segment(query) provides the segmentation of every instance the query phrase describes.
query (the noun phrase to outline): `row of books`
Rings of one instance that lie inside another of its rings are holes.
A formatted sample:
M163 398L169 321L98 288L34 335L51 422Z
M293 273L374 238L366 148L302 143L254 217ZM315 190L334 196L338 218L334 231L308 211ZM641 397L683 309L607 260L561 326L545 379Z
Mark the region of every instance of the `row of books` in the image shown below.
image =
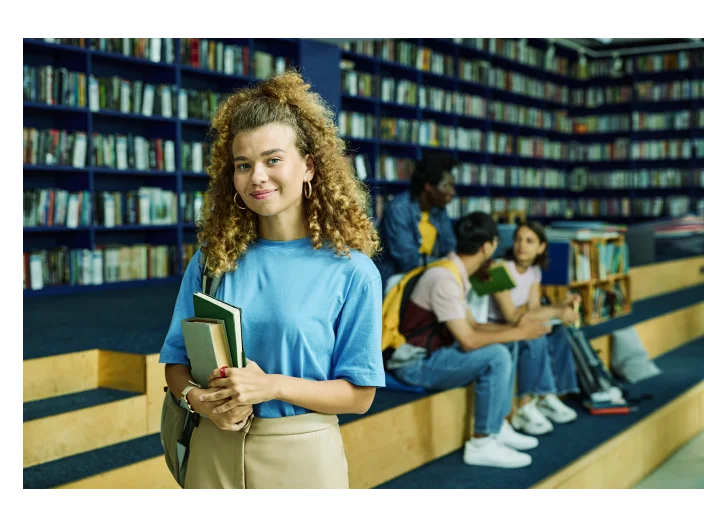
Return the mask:
M557 56L555 47L551 45L544 51L538 48L528 45L525 39L487 38L453 38L454 42L468 48L482 50L488 53L501 56L537 68L542 68L548 71L565 75L569 74L569 60L565 57Z
M484 164L461 163L453 172L457 184L468 185L525 187L532 188L551 188L598 189L661 188L666 189L693 186L704 187L704 170L658 169L650 169L585 173L581 175L573 174L568 176L566 172L556 169L507 166L495 166ZM354 164L361 179L371 178L386 181L399 181L410 180L416 163L414 159L389 156L381 156L376 160L374 173L367 155L359 154L354 156Z
M527 45L525 39L505 39L493 38L453 38L456 43L496 55L500 55L514 61L575 78L585 80L595 77L629 75L635 72L683 71L704 65L704 51L698 49L650 55L623 59L617 55L606 59L590 59L582 55L578 61L571 61L564 57L557 56L555 46L550 44L546 51Z
M704 199L690 201L690 197L682 196L631 199L626 197L596 198L578 198L574 199L560 198L532 198L484 196L480 197L455 197L446 208L451 218L456 219L473 211L494 212L522 211L530 216L539 217L570 218L575 216L584 217L621 217L625 220L631 216L632 209L635 215L656 218L666 213L667 216L680 216L693 209L704 213ZM374 210L369 212L380 219L386 206L393 198L393 194L378 194L374 206Z
M194 223L200 220L201 216L204 199L204 193L201 191L183 191L180 196L180 202L183 222L188 223Z
M397 79L390 77L385 77L381 79L380 88L380 97L383 102L390 102L403 105L416 106L418 103L418 85L414 82L403 79Z
M567 216L576 215L586 217L607 216L620 217L626 217L630 216L631 210L631 203L629 198L625 197L604 197L600 198L590 197L579 197L569 201L566 209L571 213Z
M174 63L175 59L174 38L98 38L96 39L91 39L91 49L106 52L119 54L132 57L146 59L156 63L162 62L170 64Z
M638 216L655 217L661 217L664 212L666 216L673 217L678 217L688 213L691 209L691 205L690 197L685 195L671 195L666 197L640 198L634 200L633 206L634 214Z
M245 46L228 45L220 41L194 38L180 40L179 58L182 64L233 75L250 75L249 58L249 48ZM92 39L91 45L92 49L160 62L171 64L175 62L174 38L115 38L109 39ZM274 73L280 73L292 65L292 61L284 57L277 57L263 51L255 51L253 55L253 73L256 78L263 79Z
M688 159L701 156L704 151L704 139L671 139L640 141L631 141L626 138L619 138L610 143L583 143L570 142L569 147L569 160L574 162L591 161L619 161L628 160L630 151L630 159L641 160Z
M695 157L704 157L704 139L698 139L694 140L686 139L668 139L666 140L636 141L631 143L631 158L635 160L685 159L689 159Z
M378 91L378 77L372 74L354 70L354 63L350 61L341 60L340 64L341 72L341 85L342 93L353 96L360 96L372 98L377 97Z
M175 158L175 144L173 140L165 140L161 138L146 138L142 136L129 134L128 135L114 134L105 135L95 132L92 136L92 166L109 168L121 170L152 170L170 172L176 171Z
M700 49L694 49L670 53L645 55L623 59L616 54L612 58L591 60L584 57L572 65L572 76L584 80L594 77L606 76L619 77L625 75L631 75L636 72L684 71L694 67L698 67L704 64L704 52Z
M82 48L86 47L86 38L44 38L39 40L41 40L47 43L52 44L71 46Z
M419 90L419 107L422 109L430 109L438 112L453 113L462 116L466 116L478 118L484 118L487 114L487 110L486 99L476 96L437 88L421 86Z
M181 170L200 173L204 173L209 162L209 146L207 142L183 142L181 146Z
M614 115L573 117L573 132L576 134L599 133L628 132L630 129L630 122L629 115L625 114L612 114Z
M608 289L604 288L595 288L592 290L591 309L591 324L594 324L605 321L620 314L625 310L627 301L621 282L617 281ZM612 414L617 407L609 407ZM598 414L596 411L591 414Z
M644 81L635 83L634 88L636 99L644 101L694 100L704 98L704 79L700 80L680 80L665 82Z
M375 137L376 123L376 118L374 115L355 112L340 111L338 115L338 126L340 135L351 138L362 139L370 139Z
M577 134L594 133L628 132L631 127L631 120L628 114L618 114L599 116L569 117L566 111L554 112L497 101L491 101L489 114L492 120L541 128L553 129L567 133L573 132ZM439 111L482 118L486 116L486 100L480 97L460 94L436 88L420 88L420 101L416 84L406 80L383 79L381 101L414 106L419 103L420 108L429 108ZM683 111L654 113L632 112L633 130L650 130L689 129L692 115L688 109ZM696 113L698 126L704 126L704 111L700 110Z
M692 171L676 169L646 169L642 170L597 172L586 173L583 178L570 177L570 185L585 188L608 188L617 189L640 188L675 188L693 185L698 174L697 171Z
M154 115L168 118L172 118L177 107L179 91L175 85L161 84L157 85L146 83L140 80L131 80L116 76L108 77L98 77L90 76L89 83L89 106L91 111L96 112L107 110L130 114L132 113L150 117Z
M566 111L553 111L513 104L500 101L491 101L490 106L490 116L492 120L518 125L557 131L567 133L572 132L572 118L569 117Z
M180 64L231 75L249 76L249 58L250 52L248 46L240 46L207 39L193 38L184 38L180 40L179 53Z
M210 120L221 101L230 95L227 93L210 90L201 90L181 88L171 85L155 85L145 84L138 80L133 81L116 77L106 79L97 79L97 86L91 84L90 111L98 111L102 109L108 109L125 113L136 113L146 116L156 115L172 119L176 108L180 120L193 119Z
M648 130L685 130L690 128L692 122L691 117L691 113L687 110L681 110L683 111L671 112L653 113L633 112L632 116L633 130L637 131ZM700 117L704 118L704 114Z
M597 86L586 88L573 88L570 92L571 101L572 105L577 107L596 108L603 105L610 104L608 105L628 103L632 100L632 90L630 85L621 85L619 86Z
M566 172L553 169L509 166L498 166L479 164L461 163L453 172L455 183L461 185L496 186L504 186L534 188L563 188L566 183ZM385 181L410 181L416 163L413 159L388 156L382 156L377 160L374 173L372 173L368 156L363 154L353 155L353 164L358 176L362 180L373 178L374 174L379 175L377 179Z
M23 289L39 290L48 286L71 285L98 285L111 282L165 278L176 274L178 265L176 246L138 244L131 246L99 246L94 249L70 249L62 247L52 249L35 250L23 253Z
M522 95L567 105L569 104L569 87L550 82L542 81L523 74L494 67L487 60L473 59L459 59L457 77L462 80L470 81Z
M109 228L124 225L170 225L178 223L178 201L177 194L173 191L166 190L156 187L141 187L135 191L119 192L110 192L106 191L96 192L95 198L96 206L95 224Z
M511 211L521 211L530 216L549 217L557 217L564 216L569 207L565 199L538 199L514 197L461 197L453 200L448 206L447 211L451 219L457 219L476 210L489 214L494 213L505 213Z
M569 160L574 162L587 161L604 161L627 160L628 156L630 143L628 139L623 138L619 138L610 143L578 143L572 142L569 146Z
M96 193L95 199L96 205L96 225L111 227L123 225L175 225L178 221L178 215L176 204L180 204L183 223L196 223L200 218L201 210L203 206L203 191L182 191L179 196L175 192L155 187L141 187L134 191L103 191Z
M460 58L455 69L453 57L436 52L424 51L428 49L408 42L395 40L376 41L373 55L382 60L400 63L405 66L442 75L448 76L487 85L521 94L565 104L569 104L569 94L567 86L539 80L516 72L506 71L500 68L492 67L489 61L475 59L471 60ZM344 43L343 49L367 54L370 49L369 45L364 43Z
M85 168L88 146L87 133L80 131L74 131L51 129L39 130L35 128L23 128L23 164L42 165L56 165L71 166L77 168Z
M596 265L596 277L599 279L605 279L614 274L624 273L625 265L625 256L626 246L622 244L603 242L598 242L594 244Z
M23 227L63 227L76 228L80 226L88 226L91 222L91 205L92 201L90 191L71 192L63 189L45 188L41 189L23 189Z
M426 47L400 40L384 40L377 43L376 56L381 59L387 61L394 62L423 71L430 72L440 75L451 75L454 70L454 58Z
M60 105L80 107L86 107L86 74L75 71L71 71L66 68L57 68L51 65L37 66L23 65L23 100L50 105Z
M51 105L62 105L82 108L88 106L91 111L96 112L106 110L150 116L154 115L169 118L174 116L175 109L178 109L178 117L183 120L191 118L210 120L220 101L230 94L209 90L179 89L173 85L156 85L117 76L107 77L89 77L87 91L85 74L51 66L36 67L23 65L23 100Z

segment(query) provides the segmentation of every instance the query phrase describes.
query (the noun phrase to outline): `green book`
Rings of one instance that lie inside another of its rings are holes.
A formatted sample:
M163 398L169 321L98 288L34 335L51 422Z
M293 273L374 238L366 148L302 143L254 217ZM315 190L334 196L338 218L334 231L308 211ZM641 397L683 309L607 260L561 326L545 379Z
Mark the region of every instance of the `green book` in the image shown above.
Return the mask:
M488 269L489 279L484 281L475 275L470 276L470 282L477 295L482 296L516 288L516 283L510 271L507 267L505 263L499 263Z
M199 318L214 319L224 320L226 334L229 348L231 354L233 367L246 367L246 356L243 344L241 323L242 311L241 309L219 300L200 292L195 292L193 298L195 316Z

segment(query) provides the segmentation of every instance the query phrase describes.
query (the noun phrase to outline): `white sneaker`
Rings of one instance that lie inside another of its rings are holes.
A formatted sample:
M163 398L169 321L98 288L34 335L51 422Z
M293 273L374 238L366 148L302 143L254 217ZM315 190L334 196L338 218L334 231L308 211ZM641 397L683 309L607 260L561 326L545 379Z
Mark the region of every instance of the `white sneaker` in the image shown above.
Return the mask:
M531 456L520 452L505 445L494 436L477 439L473 439L465 443L464 454L464 462L469 465L485 466L505 468L518 468L527 466L531 464L532 460Z
M539 400L536 407L543 415L554 423L563 424L576 420L578 414L573 409L566 405L554 394L549 394Z
M518 450L525 450L532 449L538 446L539 442L537 438L521 434L515 431L508 422L507 420L504 420L500 431L496 438L508 447Z
M554 429L552 423L537 409L535 400L533 400L522 407L515 412L511 423L514 429L525 432L531 435L541 435L550 432Z

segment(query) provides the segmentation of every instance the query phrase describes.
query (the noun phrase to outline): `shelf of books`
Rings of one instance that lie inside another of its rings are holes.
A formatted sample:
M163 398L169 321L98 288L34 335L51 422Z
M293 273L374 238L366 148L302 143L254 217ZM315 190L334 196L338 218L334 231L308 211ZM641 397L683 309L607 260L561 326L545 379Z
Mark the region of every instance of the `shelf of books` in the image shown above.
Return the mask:
M24 39L23 70L23 166L24 223L23 278L24 296L70 293L122 285L177 281L196 248L195 226L208 182L206 133L214 110L221 99L236 89L298 62L298 42L290 39L214 39L126 38L122 39Z
M521 210L529 216L547 220L567 218L604 219L626 223L704 209L701 181L704 167L704 48L635 58L585 61L571 50L542 39L412 39L353 42L343 45L341 65L342 108L339 128L348 141L357 175L368 183L375 205L372 212L377 218L394 195L407 189L414 162L427 150L447 151L461 162L455 176L458 197L448 210L454 218L475 209L491 213Z
M555 304L565 300L569 293L578 294L581 298L579 309L581 323L585 325L595 324L631 312L631 284L629 272L628 253L624 235L615 231L599 233L591 233L585 230L573 231L554 229L548 229L546 233L549 241L548 253L550 262L549 267L543 274L543 293Z

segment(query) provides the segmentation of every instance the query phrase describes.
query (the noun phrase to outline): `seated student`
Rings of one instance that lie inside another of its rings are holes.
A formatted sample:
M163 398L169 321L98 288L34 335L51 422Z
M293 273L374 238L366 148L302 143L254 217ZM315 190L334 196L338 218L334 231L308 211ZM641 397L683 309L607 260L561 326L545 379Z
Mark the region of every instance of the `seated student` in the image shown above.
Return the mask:
M398 379L404 383L433 390L444 390L466 386L476 381L475 422L473 438L465 443L464 460L466 464L512 468L523 467L531 464L531 456L516 449L529 449L538 446L538 441L534 438L516 433L505 419L511 410L513 396L511 355L506 346L501 343L538 338L550 330L543 322L528 318L517 325L477 325L465 303L471 286L468 278L490 259L498 244L496 225L490 216L476 211L460 219L455 226L457 241L457 253L451 253L446 257L455 267L458 274L443 266L435 266L424 272L412 290L407 307L398 327L408 342L397 349L387 361L387 368Z
M543 434L553 430L552 422L562 424L577 419L577 413L556 396L578 391L576 372L572 353L567 337L565 327L557 324L549 335L537 339L520 341L518 349L517 365L518 385L518 409L511 422L515 428L533 435ZM579 318L572 306L577 297L570 295L567 300L557 306L540 306L542 270L546 268L548 260L546 234L539 222L529 221L519 224L514 233L513 247L508 250L505 256L506 264L516 280L516 287L493 295L489 308L489 321L514 323L530 318L556 318L567 324L574 322Z
M451 223L445 208L455 195L454 182L452 170L457 164L457 160L446 154L433 153L426 155L418 162L410 183L410 191L399 194L386 206L379 227L379 233L383 251L377 263L382 279L382 286L385 288L390 277L395 274L404 274L417 267L445 256L456 249L456 242Z

